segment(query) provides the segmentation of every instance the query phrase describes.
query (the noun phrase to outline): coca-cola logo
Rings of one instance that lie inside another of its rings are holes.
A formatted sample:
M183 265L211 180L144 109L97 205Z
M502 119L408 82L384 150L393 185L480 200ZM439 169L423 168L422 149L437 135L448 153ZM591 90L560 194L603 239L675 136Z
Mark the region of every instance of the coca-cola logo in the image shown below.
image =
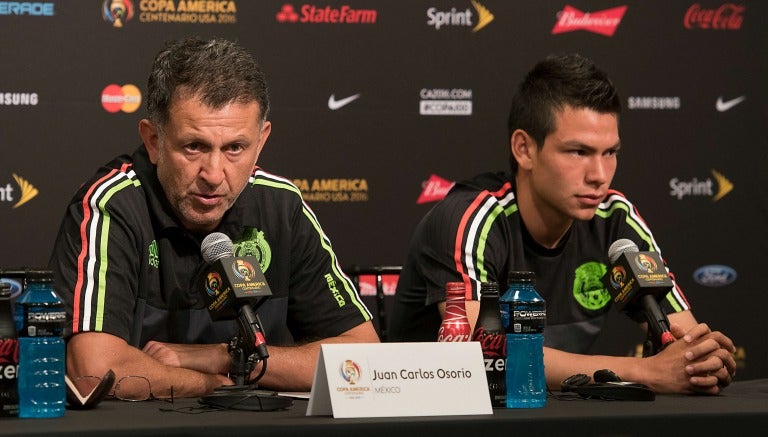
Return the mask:
M684 18L684 24L685 28L690 29L737 30L741 28L743 21L743 13L745 10L745 6L728 3L722 5L715 9L708 9L702 8L700 4L696 3L691 6L687 11Z
M0 339L0 365L9 364L18 364L19 360L19 353L18 340L14 339Z
M457 332L452 332L451 333L452 329L445 329L445 327L441 326L438 332L438 342L466 342L470 341L470 335L465 333Z
M486 333L483 327L479 327L474 333L472 341L479 341L484 357L506 357L506 335L504 334Z

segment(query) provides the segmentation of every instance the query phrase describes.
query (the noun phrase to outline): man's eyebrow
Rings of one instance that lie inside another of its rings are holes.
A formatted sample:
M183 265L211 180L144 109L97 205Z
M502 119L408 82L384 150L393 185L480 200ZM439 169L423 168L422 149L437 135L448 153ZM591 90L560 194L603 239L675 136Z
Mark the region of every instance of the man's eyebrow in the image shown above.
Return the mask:
M593 150L597 150L598 148L591 145L578 140L569 140L571 141L566 141L561 144L567 147L578 147L584 149ZM607 148L606 150L619 150L621 147L621 143L620 141Z

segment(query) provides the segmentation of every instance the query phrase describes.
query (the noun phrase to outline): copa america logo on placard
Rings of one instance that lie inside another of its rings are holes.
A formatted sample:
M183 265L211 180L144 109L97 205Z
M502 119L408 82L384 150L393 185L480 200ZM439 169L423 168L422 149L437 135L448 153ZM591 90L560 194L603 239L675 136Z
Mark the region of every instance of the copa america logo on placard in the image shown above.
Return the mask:
M247 261L240 259L236 259L234 263L232 263L232 269L235 275L239 278L245 281L252 281L255 276L255 272L253 266Z
M626 272L622 266L616 266L612 269L610 278L612 287L615 289L619 289L623 287L626 277Z
M351 360L345 360L340 367L340 371L342 378L346 381L351 385L355 385L361 376L361 371L357 363Z
M220 276L217 272L211 272L207 274L206 286L206 290L209 295L213 297L217 296L219 294L221 286L223 282Z
M653 273L657 270L657 266L655 261L649 256L645 254L641 253L635 257L635 264L642 270L647 273Z

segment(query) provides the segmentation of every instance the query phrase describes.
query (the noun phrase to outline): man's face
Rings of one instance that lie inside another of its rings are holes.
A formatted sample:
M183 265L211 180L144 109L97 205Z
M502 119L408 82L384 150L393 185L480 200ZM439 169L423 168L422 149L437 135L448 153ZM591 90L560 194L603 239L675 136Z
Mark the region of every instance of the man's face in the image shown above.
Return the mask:
M193 232L209 232L215 229L225 213L233 204L245 186L271 129L270 122L260 123L260 107L258 102L229 104L219 109L214 109L204 105L195 97L187 98L177 98L172 102L169 119L161 133L148 120L142 120L140 130L152 162L157 165L158 178L173 209L184 227Z
M568 219L588 220L592 218L599 204L605 196L616 170L619 145L618 122L616 114L605 114L583 108L575 109L568 106L555 114L556 130L546 137L543 146L532 151L531 170L533 197L534 201L544 216L556 220Z

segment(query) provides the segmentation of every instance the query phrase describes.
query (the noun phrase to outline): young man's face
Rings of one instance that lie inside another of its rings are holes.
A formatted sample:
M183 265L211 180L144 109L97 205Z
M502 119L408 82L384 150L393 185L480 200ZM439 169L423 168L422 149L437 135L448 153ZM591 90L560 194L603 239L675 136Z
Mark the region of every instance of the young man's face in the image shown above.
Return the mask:
M229 104L219 109L214 109L204 105L196 97L177 99L172 102L169 120L160 134L150 122L143 120L140 129L151 160L157 167L158 178L171 205L184 227L193 232L209 232L216 228L225 213L233 204L245 186L271 129L270 122L259 123L261 111L258 102Z
M544 216L554 215L562 218L588 220L592 218L599 204L605 196L616 170L619 145L618 122L616 114L606 114L583 108L576 109L568 106L555 114L556 130L545 138L543 146L531 151L531 187L534 201Z

